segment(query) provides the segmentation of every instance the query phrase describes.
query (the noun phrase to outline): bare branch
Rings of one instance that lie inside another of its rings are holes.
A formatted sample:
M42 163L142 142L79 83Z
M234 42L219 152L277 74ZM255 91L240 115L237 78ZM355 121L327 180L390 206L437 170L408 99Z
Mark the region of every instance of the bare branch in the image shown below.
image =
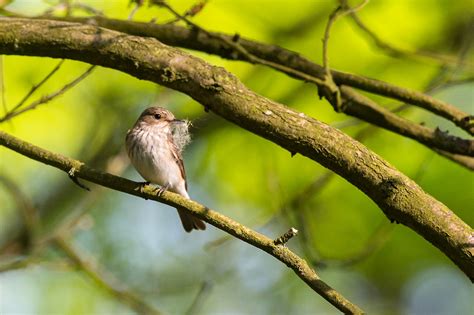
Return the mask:
M474 156L474 141L457 137L443 132L437 128L434 130L420 124L414 124L403 118L397 115L391 111L380 106L370 99L356 92L352 89L345 86L340 87L342 95L345 100L344 105L345 113L363 120L372 124L397 133L417 141L432 149L436 149L467 156Z
M72 168L76 169L75 176L112 189L147 199L158 201L174 207L179 207L185 209L197 217L245 242L266 252L282 262L294 271L308 286L341 311L350 314L363 314L361 310L324 282L319 277L308 265L305 261L286 247L274 244L273 240L244 226L217 212L195 202L184 198L177 194L169 192L158 193L156 189L149 187L144 188L141 184L110 174L101 172L91 168L81 162L40 148L0 131L0 144L28 157L67 172Z
M234 36L206 31L188 20L188 25L193 26L191 30L175 25L159 25L148 23L131 22L97 17L91 18L54 18L58 20L74 21L85 23L92 21L100 26L139 36L154 37L166 44L202 51L233 60L242 60L267 66L304 81L313 83L319 86L325 86L323 67L308 60L296 53L274 45L269 45L249 40L239 37L237 42L233 41ZM452 105L416 91L400 87L381 81L338 71L331 70L334 81L337 85L345 85L402 101L406 103L421 107L449 120L472 135L474 135L474 123L470 120L471 116ZM412 138L420 142L418 138L418 132L411 132L418 129L418 125L403 118L399 118L405 123L398 125L398 120L391 121L389 130L394 131L410 126L406 133L412 134ZM436 142L436 148L448 151L442 143ZM364 110L359 110L359 115L363 115L361 119L366 120Z
M357 7L351 8L347 5L346 1L344 0L341 6L337 7L330 15L324 32L323 43L323 49L322 53L323 59L324 76L325 76L324 80L326 83L327 92L323 94L320 90L320 95L331 95L331 98L328 98L328 100L333 106L337 113L345 110L344 105L341 98L341 92L339 88L335 83L333 79L329 65L328 48L329 39L331 28L338 18L343 16L347 14L352 11L356 11L360 9L368 3L368 0L362 1Z
M329 64L328 49L329 38L332 25L333 25L338 18L348 14L355 14L355 12L363 8L368 2L368 0L363 0L360 4L353 8L349 7L347 4L347 0L340 0L341 5L334 10L330 15L324 32L323 43L323 67L325 72L327 76L331 76Z

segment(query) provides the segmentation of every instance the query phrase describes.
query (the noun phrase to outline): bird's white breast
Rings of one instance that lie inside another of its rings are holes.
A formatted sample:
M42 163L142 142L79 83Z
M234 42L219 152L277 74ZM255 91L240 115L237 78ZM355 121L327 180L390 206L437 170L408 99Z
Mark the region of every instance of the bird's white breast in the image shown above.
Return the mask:
M133 141L137 144L131 147L127 140L127 149L132 163L140 175L146 180L152 183L164 186L168 185L170 190L179 193L185 192L185 182L183 178L178 164L172 154L167 135L163 133L131 130L129 136L133 137Z

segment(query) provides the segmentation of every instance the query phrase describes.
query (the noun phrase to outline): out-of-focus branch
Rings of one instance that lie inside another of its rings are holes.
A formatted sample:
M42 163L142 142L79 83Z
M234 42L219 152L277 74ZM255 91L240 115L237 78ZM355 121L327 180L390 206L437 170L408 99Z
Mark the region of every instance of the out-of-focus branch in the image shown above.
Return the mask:
M6 261L2 260L0 263L0 272L4 272L14 270L21 269L34 263L39 261L39 258L35 255L29 255L27 256L16 256L11 259L6 260Z
M337 308L343 312L353 314L359 314L363 313L357 306L346 299L338 292L321 280L314 270L310 268L308 264L285 246L274 244L273 240L242 225L202 205L170 192L159 193L155 188L148 186L144 187L140 184L111 174L101 172L91 168L81 162L37 147L0 131L0 144L5 146L19 153L46 164L55 167L68 173L73 167L76 171L75 176L103 186L147 199L158 201L174 207L179 207L185 209L197 217L245 242L266 252L282 262L290 268L312 289Z
M25 233L20 233L21 239L25 241L24 244L24 248L26 248L26 252L30 252L34 247L38 237L39 227L39 220L37 210L33 205L28 197L24 195L22 191L15 182L6 176L0 175L0 182L11 194L22 216L25 229Z
M288 217L290 223L291 221L290 214L292 209L301 207L307 200L317 194L335 177L335 173L331 171L325 171L323 174L319 175L308 184L302 189L294 195L293 195L291 199L283 204L275 213L264 222L254 229L259 230L271 224L275 220L284 215ZM207 243L204 247L207 250L209 250L222 245L228 241L233 239L227 235L214 240ZM298 228L302 229L303 225L298 223ZM303 235L305 233L305 229L303 227L302 231Z
M100 269L92 263L81 253L71 245L69 241L66 240L64 236L57 236L52 239L52 243L64 253L70 260L74 264L99 286L101 288L108 292L115 297L122 303L126 304L136 311L138 314L157 315L162 313L147 303L131 291L129 291L119 285L117 279L106 279L111 277L110 273L106 275L98 270Z
M330 171L326 171L320 175L302 190L290 199L286 204L281 207L280 212L292 217L295 225L299 227L301 231L301 235L299 241L307 259L310 261L313 266L324 267L328 267L347 265L361 261L380 247L372 245L372 238L364 247L361 252L349 258L342 260L338 260L334 263L320 257L321 255L317 252L315 244L312 244L311 230L307 224L309 221L304 210L306 204L310 198L315 196L325 187L329 184L334 177L334 173ZM371 136L378 130L374 127L369 125L360 130L353 138L362 142L369 136ZM382 242L376 244L384 244ZM391 226L386 223L385 225Z
M44 96L25 107L20 109L20 107L29 96L41 85L54 74L61 64L61 63L37 85L32 88L27 94L24 98L15 108L8 112L2 117L0 117L0 123L7 121L23 113L34 109L38 106L49 102L55 98L63 94L75 86L89 75L95 67L95 65L90 66L86 71L76 78L70 82L66 84L61 88L54 92L45 96Z
M350 16L355 23L357 27L365 33L368 37L372 39L375 45L381 49L386 51L391 55L396 57L403 56L410 58L417 59L421 59L426 60L433 61L440 64L447 64L456 67L458 64L458 59L454 57L446 55L442 55L435 53L420 51L412 51L399 48L385 41L372 30L363 22L355 11L354 12L350 12ZM472 69L474 69L474 64L467 62L462 62ZM340 0L341 5L345 5L346 0Z
M185 313L185 315L189 315L198 314L201 307L205 298L208 296L212 288L212 283L208 282L209 281L204 281L201 285L198 292L195 297L188 309Z
M387 224L386 222L381 222L359 251L347 257L337 259L323 258L321 254L318 253L316 245L312 241L309 229L304 228L300 240L301 245L308 260L315 268L334 267L347 267L358 263L366 259L372 254L379 249L389 240L393 230L394 230L394 225ZM432 159L434 153L429 153L425 159L420 164L417 171L413 176L414 180L419 181L426 172L428 168L427 166ZM305 227L307 221L301 205L294 208L293 211L296 212L296 216L299 226ZM375 128L370 126L361 130L355 137L361 140L369 135L372 135Z
M361 250L351 256L340 259L331 259L316 257L318 258L308 258L312 265L316 267L323 268L332 267L341 268L345 268L356 264L366 259L371 255L382 247L389 240L393 230L395 226L387 223L383 221L369 237L367 241L364 245ZM306 245L310 247L310 244ZM304 251L308 253L308 250Z
M468 156L450 153L442 150L433 150L440 155L445 157L454 162L470 170L474 170L474 158Z
M42 243L46 241L54 235L56 231L62 231L70 229L91 207L102 195L105 190L102 186L93 187L89 193L79 198L75 198L76 194L71 194L77 187L61 184L52 188L50 193L40 202L41 206L38 210L40 217L40 221L43 223L39 237L38 242ZM90 142L85 142L76 155L83 159L87 159L91 165L105 169L107 172L120 175L128 165L128 159L125 152L119 150L118 145L114 139L116 136L112 130L105 138L99 148L95 150L90 146ZM14 249L16 254L25 254L25 248L21 246L29 234L27 229L23 226L19 226L14 233L9 235L9 239L0 248L0 256ZM85 139L89 139L97 134L97 130L90 128ZM108 109L114 111L114 106L111 105ZM21 211L20 204L17 209ZM27 200L27 196L23 196L25 200Z
M4 73L5 72L4 65L4 57L2 56L0 56L0 78L1 82L0 84L1 94L1 98L2 108L5 114L8 110L6 100L5 82L5 78Z
M14 112L24 104L34 92L50 79L60 68L64 62L64 58L38 83L34 85L33 86L28 93L25 94L25 95L16 106L15 106L8 112L12 113ZM4 117L8 116L9 113L5 113Z

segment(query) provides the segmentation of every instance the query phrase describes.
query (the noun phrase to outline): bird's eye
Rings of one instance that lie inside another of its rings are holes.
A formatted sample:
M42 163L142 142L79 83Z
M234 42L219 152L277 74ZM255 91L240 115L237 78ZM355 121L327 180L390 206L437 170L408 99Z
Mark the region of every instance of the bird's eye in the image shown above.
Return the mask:
M162 117L161 116L160 114L154 114L154 118L158 120Z

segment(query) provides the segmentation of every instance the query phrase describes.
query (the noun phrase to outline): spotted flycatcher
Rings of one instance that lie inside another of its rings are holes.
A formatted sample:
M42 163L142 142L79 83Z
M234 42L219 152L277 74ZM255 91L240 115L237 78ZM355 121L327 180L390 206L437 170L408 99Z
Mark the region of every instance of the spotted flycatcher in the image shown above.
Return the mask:
M151 183L161 185L160 191L169 190L189 199L184 166L181 154L182 144L180 140L173 136L173 132L178 124L183 124L186 122L180 120L176 120L173 114L169 111L161 107L151 107L144 110L133 127L127 132L126 141L126 150L133 166L144 179ZM203 230L206 228L204 222L183 210L184 209L177 208L178 213L185 231L189 232L194 229L199 230Z

